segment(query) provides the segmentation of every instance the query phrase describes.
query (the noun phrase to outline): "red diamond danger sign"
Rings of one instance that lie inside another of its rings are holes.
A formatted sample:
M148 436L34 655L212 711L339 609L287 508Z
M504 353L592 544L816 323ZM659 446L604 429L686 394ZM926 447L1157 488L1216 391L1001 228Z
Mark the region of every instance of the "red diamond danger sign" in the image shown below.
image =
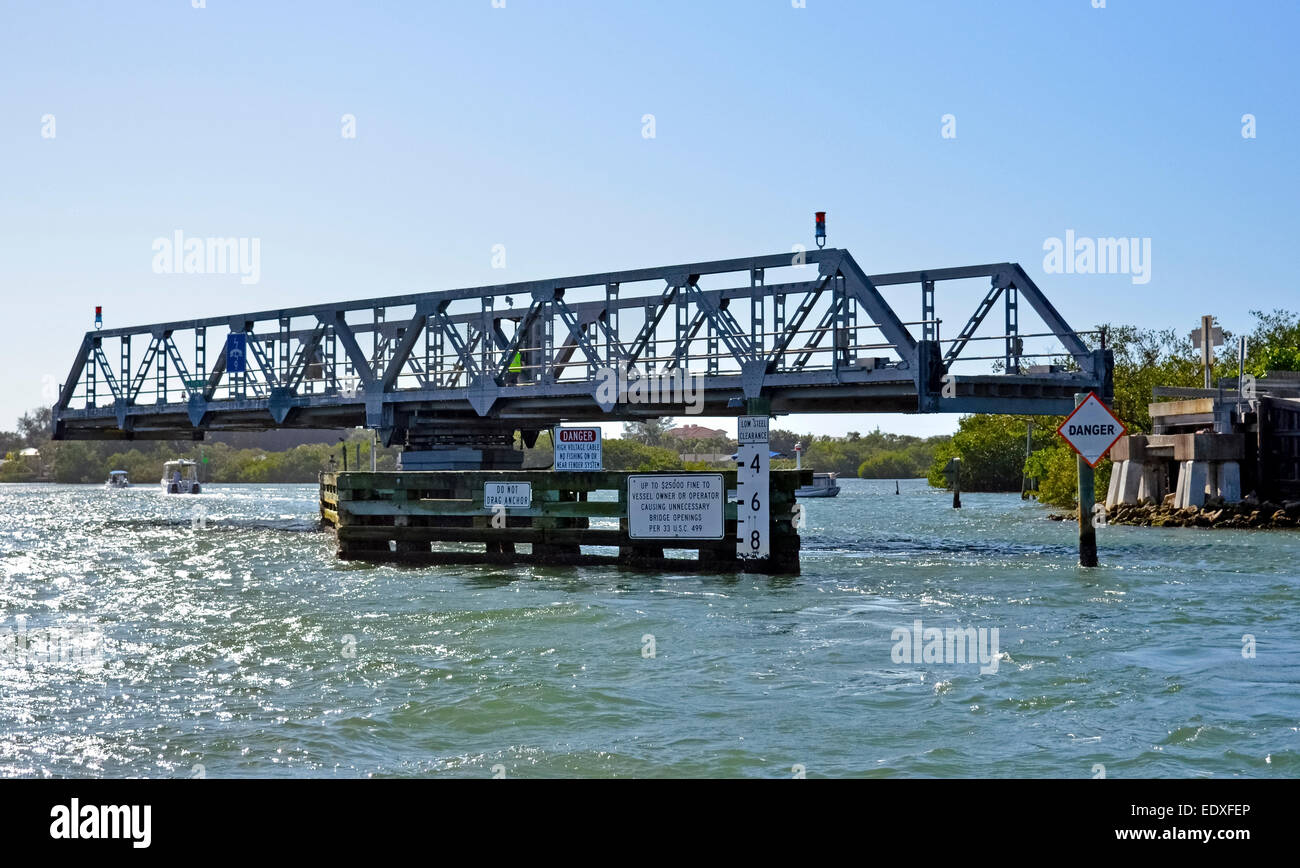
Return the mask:
M1056 432L1094 469L1113 445L1127 432L1121 420L1094 394L1090 393L1060 425Z

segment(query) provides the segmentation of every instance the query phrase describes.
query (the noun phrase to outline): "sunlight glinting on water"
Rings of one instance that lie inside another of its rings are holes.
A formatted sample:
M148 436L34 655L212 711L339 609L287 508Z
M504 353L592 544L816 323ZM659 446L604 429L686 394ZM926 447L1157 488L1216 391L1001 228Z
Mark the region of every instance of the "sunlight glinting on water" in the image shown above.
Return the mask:
M801 577L670 575L601 569L376 566L336 561L331 534L317 530L316 486L212 486L197 497L166 496L150 485L117 492L89 486L0 486L0 776L491 776L501 766L511 776L789 776L796 765L812 776L1089 776L1102 763L1110 776L1295 776L1300 770L1299 536L1289 533L1108 527L1100 530L1101 569L1077 568L1071 524L1046 521L1046 509L1012 495L963 494L963 510L923 484L846 480L840 498L808 502ZM997 631L996 663L897 661L900 629L909 635L918 619L927 628ZM1241 653L1246 633L1258 641L1255 658Z

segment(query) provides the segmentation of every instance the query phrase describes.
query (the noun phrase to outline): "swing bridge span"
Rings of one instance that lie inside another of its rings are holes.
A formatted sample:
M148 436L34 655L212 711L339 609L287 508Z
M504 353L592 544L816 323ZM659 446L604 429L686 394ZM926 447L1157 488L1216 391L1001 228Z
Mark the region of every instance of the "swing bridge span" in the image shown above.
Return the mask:
M520 430L526 441L559 423L643 420L686 413L680 391L660 390L657 404L610 400L609 377L690 377L698 390L701 416L736 416L758 405L773 414L870 412L1064 414L1073 409L1075 393L1095 391L1105 400L1113 393L1111 353L1086 344L1017 263L867 275L846 249L826 248L797 255L782 254L421 293L86 332L52 411L55 439L202 439L205 432L373 427L385 444L421 450L504 442ZM919 319L907 320L885 296L919 289ZM945 312L962 303L961 328L951 337L941 335L940 301ZM1041 331L1021 330L1020 312L1036 314Z

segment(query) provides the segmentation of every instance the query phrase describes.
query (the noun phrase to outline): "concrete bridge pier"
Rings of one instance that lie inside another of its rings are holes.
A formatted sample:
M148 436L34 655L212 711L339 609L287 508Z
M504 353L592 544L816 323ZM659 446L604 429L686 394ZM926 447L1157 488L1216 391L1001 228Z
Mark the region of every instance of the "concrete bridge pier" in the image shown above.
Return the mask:
M1145 475L1145 465L1141 462L1129 459L1113 463L1106 503L1108 508L1117 503L1136 503L1141 496L1141 488Z
M1140 480L1137 501L1148 500L1159 504L1167 489L1164 479L1164 475L1161 468L1152 464L1142 463L1140 467Z
M1201 507L1212 497L1231 503L1242 500L1240 463L1244 454L1244 436L1239 434L1201 433L1195 434L1132 435L1121 439L1112 450L1113 469L1106 502L1108 508L1121 504L1135 504L1144 499L1159 504L1166 495L1171 484L1174 489L1174 505L1178 507Z
M1242 498L1240 464L1237 460L1207 461L1190 460L1182 463L1179 478L1178 494L1174 505L1179 507L1204 506L1208 497L1216 497L1228 503L1240 502Z
M1203 461L1186 460L1181 462L1178 480L1178 489L1175 500L1175 507L1201 507L1205 504L1210 474L1209 462Z

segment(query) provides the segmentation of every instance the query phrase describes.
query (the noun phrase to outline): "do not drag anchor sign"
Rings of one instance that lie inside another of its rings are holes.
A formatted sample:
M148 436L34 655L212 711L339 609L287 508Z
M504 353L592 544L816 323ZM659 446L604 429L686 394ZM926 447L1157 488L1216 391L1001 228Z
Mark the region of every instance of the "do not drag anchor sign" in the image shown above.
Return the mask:
M1113 445L1126 433L1125 425L1094 393L1090 393L1060 425L1056 432L1094 469Z

